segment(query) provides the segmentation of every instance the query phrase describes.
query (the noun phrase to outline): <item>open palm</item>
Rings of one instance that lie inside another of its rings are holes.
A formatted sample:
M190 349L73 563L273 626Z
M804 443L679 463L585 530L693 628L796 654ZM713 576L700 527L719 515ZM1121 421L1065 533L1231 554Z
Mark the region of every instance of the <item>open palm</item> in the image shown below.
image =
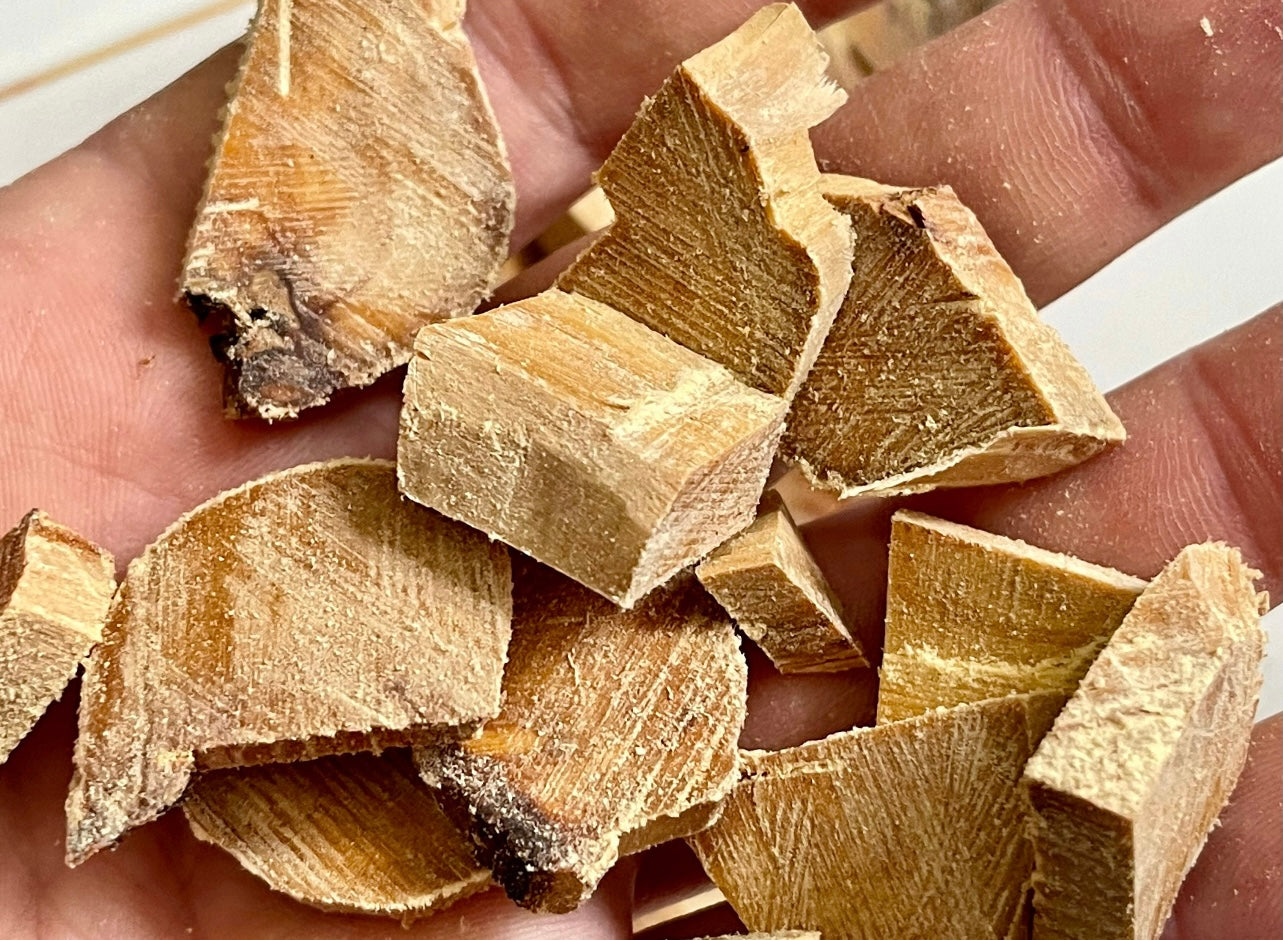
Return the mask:
M340 454L391 455L395 442L399 375L286 428L230 423L221 418L220 377L194 318L174 303L175 281L234 53L223 52L80 147L0 192L0 521L37 505L128 559L183 511L224 489L273 469ZM1277 3L1218 0L1013 0L858 87L847 106L815 135L823 168L909 184L950 183L973 208L1040 304L1062 293L1173 216L1281 152L1280 17ZM1211 537L1241 545L1276 597L1283 583L1283 336L1283 311L1276 309L1118 390L1111 401L1133 435L1125 447L1076 470L1030 485L933 496L917 502L945 515L1149 576L1183 544ZM690 865L672 848L622 864L591 903L566 919L536 918L491 892L405 930L389 921L317 913L272 893L220 852L196 843L179 815L135 832L116 850L69 872L62 864L62 803L69 777L73 708L59 704L0 771L0 935L19 937L420 937L630 936L634 878L647 898L682 889ZM515 166L519 196L516 246L534 236L579 194L638 106L680 59L730 31L758 4L752 0L474 0L467 25ZM1188 883L1170 931L1180 937L1274 937L1280 933L1279 721L1258 726L1252 760L1229 810ZM759 746L787 743L848 726L867 709L867 685L847 676L782 679L755 661L749 737ZM876 631L889 504L859 503L814 521L806 534L847 606ZM802 3L816 23L860 5L846 0ZM1218 24L1215 44L1196 26L1203 16Z

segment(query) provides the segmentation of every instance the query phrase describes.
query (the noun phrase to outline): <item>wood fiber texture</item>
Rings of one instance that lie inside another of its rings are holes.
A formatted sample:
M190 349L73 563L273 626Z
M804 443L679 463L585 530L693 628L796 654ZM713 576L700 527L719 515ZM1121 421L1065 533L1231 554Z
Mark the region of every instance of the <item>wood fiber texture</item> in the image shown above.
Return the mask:
M831 115L847 97L824 73L828 58L800 12L793 5L775 4L758 12L731 36L685 61L643 109L596 176L615 212L615 223L559 278L558 286L600 300L726 367L752 387L791 399L814 360L850 283L851 233L847 219L825 201L807 130Z
M381 756L366 754L335 756L308 761L211 771L194 779L182 805L193 831L200 839L223 848L270 887L306 904L330 910L409 917L439 910L491 885L489 872L475 863L471 843L447 816L406 755L390 752Z
M973 213L960 203L950 188L902 189L851 177L824 176L825 194L853 221L857 246L852 284L828 338L793 405L780 454L798 465L814 484L842 495L909 493L935 488L1014 482L1052 473L1087 459L1125 436L1121 423L1055 331L1040 319L1017 277L999 255Z
M733 617L742 631L767 654L782 673L841 671L869 665L863 651L843 621L839 603L784 507L762 513L749 528L718 548L696 570L701 583Z
M406 380L398 454L400 489L412 499L488 533L626 607L750 523L782 428L784 401L746 387L723 368L595 301L555 289L494 311L423 329Z
M727 934L716 937L706 937L701 940L821 940L821 934L814 931L781 930L767 933L759 932L754 932L746 934Z
M35 509L0 541L0 765L54 701L58 699L95 643L99 642L115 584L113 556Z
M878 724L897 721L934 709L1021 692L1050 691L1068 697L1146 585L1141 579L996 535L903 509L892 520L885 641L878 694Z
M1021 771L1047 726L1046 693L975 702L877 728L860 728L786 750L744 752L744 778L726 802L722 816L711 828L688 839L709 875L750 930L811 929L828 938L880 940L891 937L1020 937L1033 858L1025 831L1026 808L1018 787Z
M390 462L345 459L293 468L222 494L181 519L134 561L114 599L103 639L86 666L68 812L67 858L74 864L118 840L127 830L155 818L181 797L194 770L289 760L419 743L468 733L497 712L511 617L511 576L507 551L470 529L400 499Z
M1238 550L1212 543L1187 547L1151 582L1094 663L1025 770L1025 779L1035 813L1036 876L1034 938L1150 939L1159 937L1181 884L1234 787L1244 763L1260 687L1264 637L1258 621L1269 600L1252 586L1259 573L1245 567Z
M504 707L476 738L415 751L427 782L440 786L482 846L482 857L513 900L535 910L564 912L584 901L617 858L696 831L709 824L738 777L737 741L745 713L747 670L731 623L690 576L682 576L628 612L545 569L532 566L517 576L512 647L504 682Z
M472 313L489 293L506 255L516 196L500 133L476 70L473 52L461 26L464 0L388 0L372 5L355 0L262 0L225 115L205 191L190 236L180 287L198 314L217 314L226 333L215 346L227 368L228 413L279 420L324 403L340 388L365 385L409 358L413 336L424 323Z

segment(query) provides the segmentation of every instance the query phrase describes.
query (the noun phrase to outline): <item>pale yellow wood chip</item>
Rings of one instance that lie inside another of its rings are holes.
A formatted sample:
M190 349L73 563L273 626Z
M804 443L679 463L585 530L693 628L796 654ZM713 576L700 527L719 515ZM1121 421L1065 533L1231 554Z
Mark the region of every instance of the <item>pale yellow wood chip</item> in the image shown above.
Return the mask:
M626 607L750 523L782 426L783 400L745 387L726 370L602 304L555 289L481 315L427 327L420 334L406 381L398 454L399 485L408 497L487 532Z
M504 681L504 709L473 739L415 752L428 782L438 784L467 819L497 880L518 903L537 910L568 911L587 898L617 857L707 827L738 776L737 739L744 720L747 670L731 623L688 574L654 594L635 610L624 611L550 571L532 567L517 577L512 650Z
M492 884L487 870L475 863L470 840L453 824L405 754L390 752L380 757L368 754L335 756L305 762L213 771L195 778L182 805L195 835L224 849L272 888L307 904L331 910L396 915L406 918L439 910Z
M180 287L198 313L218 315L227 334L215 346L226 363L228 412L280 419L325 402L339 388L365 385L409 358L413 336L422 324L471 313L489 293L508 250L515 198L511 170L461 22L464 0L384 0L374 6L357 0L262 0L218 138L205 193L191 233Z
M1054 691L1067 698L1146 585L1144 581L1111 569L920 513L902 510L893 515L888 580L886 630L878 699L878 724L900 720L929 710L1021 692Z
M616 213L613 225L558 280L559 287L598 299L726 367L750 386L790 398L810 368L850 282L851 233L848 221L824 200L807 130L833 113L847 97L825 74L827 55L795 5L776 4L762 9L729 37L685 61L644 106L597 176Z
M735 619L741 630L769 656L781 673L840 671L869 665L861 647L842 620L839 603L784 507L762 513L747 530L722 545L696 569L701 583Z
M132 563L112 605L104 636L86 667L68 813L67 856L73 865L120 838L129 829L153 819L181 797L194 770L370 750L465 734L498 711L503 663L510 633L511 574L506 550L467 528L400 499L390 462L346 459L293 468L222 494L181 519Z
M857 237L852 286L819 357L794 403L780 453L800 466L815 485L845 495L918 492L941 486L966 486L1018 481L1059 471L1092 456L1125 437L1121 423L1055 331L1038 317L1020 282L996 250L976 218L948 188L900 189L850 177L824 176L826 195L852 219Z
M821 940L821 933L814 931L784 930L767 932L755 932L744 934L727 934L714 937L706 937L701 940Z
M1018 788L1020 773L1050 719L1045 693L972 703L877 728L860 728L779 752L745 752L745 777L726 802L721 819L689 841L706 870L750 930L811 929L833 938L948 937L1009 937L1023 921L1033 852L1024 831L1026 809Z
M34 509L0 541L0 765L5 760L53 701L58 699L101 634L115 584L113 556Z
M1035 844L1037 855L1035 936L1050 938L1154 938L1159 937L1184 877L1196 859L1245 762L1260 685L1264 637L1258 622L1267 600L1252 587L1259 574L1244 565L1239 551L1216 543L1187 547L1151 582L1090 669L1026 769L1026 782L1035 812Z

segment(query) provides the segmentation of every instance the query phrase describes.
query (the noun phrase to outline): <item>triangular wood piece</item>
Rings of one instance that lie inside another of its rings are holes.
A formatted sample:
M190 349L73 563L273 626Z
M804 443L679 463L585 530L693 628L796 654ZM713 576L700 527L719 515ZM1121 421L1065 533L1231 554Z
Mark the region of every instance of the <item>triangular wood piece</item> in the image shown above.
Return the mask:
M296 763L213 771L194 779L182 806L197 837L224 849L272 888L304 903L324 909L411 917L439 910L492 884L488 871L475 863L471 843L446 815L432 790L424 784L406 755L391 752L380 757L368 754L337 756Z
M869 665L860 646L842 620L839 603L785 508L781 505L764 513L744 532L719 547L696 570L701 583L735 619L741 630L768 655L780 672L835 672Z
M760 10L731 36L685 61L643 109L596 176L615 212L614 225L559 278L559 286L600 300L726 367L752 387L791 398L818 352L850 282L851 232L845 218L825 202L807 130L832 114L847 97L825 74L828 57L795 5L776 4Z
M226 363L228 412L279 420L325 402L339 388L365 385L408 359L414 334L425 323L472 313L489 292L508 250L515 198L510 167L461 22L464 0L385 0L374 7L359 0L262 0L216 144L206 189L191 233L180 288L199 314L216 313L227 333L214 346Z
M948 187L904 190L850 177L824 176L825 192L854 223L857 245L852 286L819 357L795 400L781 454L799 465L814 484L848 497L862 493L909 493L944 486L966 486L1018 481L1053 473L1090 457L1125 437L1121 423L1054 330L1039 318L1020 282L996 250L978 221Z
M1252 586L1259 573L1246 567L1238 551L1216 543L1187 547L1151 582L1092 666L1024 773L1035 814L1035 936L1050 938L1093 937L1102 940L1147 940L1160 936L1180 886L1233 789L1245 761L1260 686L1264 636L1258 622L1268 600Z
M596 301L555 290L486 313L423 329L406 380L398 454L399 485L408 497L486 532L626 607L750 523L782 428L784 401L744 386L725 369Z
M546 569L532 567L517 577L511 654L504 680L504 708L474 739L416 751L421 771L466 817L495 878L516 902L535 910L568 911L587 898L617 857L703 829L712 819L738 776L736 744L745 714L747 670L731 623L690 576L684 576L627 612Z
M58 699L101 634L115 585L113 556L34 509L0 541L0 765L54 701Z
M68 814L67 856L73 864L118 840L127 830L155 818L181 797L194 770L401 746L465 734L498 711L502 670L510 634L511 574L506 550L478 533L400 499L391 463L347 459L293 468L220 495L181 519L132 563L116 595L103 637L86 666Z
M1021 771L1050 719L1046 694L973 703L885 726L856 729L778 752L745 752L745 777L727 801L720 820L689 840L705 869L750 930L811 929L834 938L945 937L1016 937L1023 926L1033 851L1025 834L1026 810L1018 785Z
M902 510L893 515L888 580L886 630L878 697L878 724L900 720L937 708L1022 692L1055 691L1067 698L1146 585L1144 581L1111 569L920 513Z

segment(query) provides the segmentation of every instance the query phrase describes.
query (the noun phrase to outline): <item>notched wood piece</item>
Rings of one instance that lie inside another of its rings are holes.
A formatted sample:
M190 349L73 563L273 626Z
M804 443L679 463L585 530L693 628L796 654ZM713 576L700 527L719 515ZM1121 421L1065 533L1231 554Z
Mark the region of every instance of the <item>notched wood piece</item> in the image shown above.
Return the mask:
M422 324L472 313L489 293L506 256L516 196L501 137L461 24L464 0L385 0L374 7L359 0L262 0L226 111L182 270L180 290L199 314L216 313L226 333L214 345L227 370L226 392L229 414L282 419L323 403L338 389L367 384L409 358L413 336Z
M499 709L502 668L510 634L511 574L506 550L483 535L399 498L391 462L345 459L293 468L222 494L178 521L131 564L112 605L104 636L86 666L68 814L67 858L73 865L116 841L129 829L155 818L182 796L193 771L409 745L469 733Z
M491 885L489 872L474 861L471 843L446 815L432 790L422 782L407 755L392 752L379 756L365 754L328 757L310 761L213 771L195 778L182 805L196 837L224 849L272 888L302 902L328 910L412 917L441 909Z
M731 623L688 574L681 577L628 612L547 570L533 566L517 577L512 648L504 682L504 708L474 739L415 751L428 783L439 784L482 847L482 858L515 901L534 910L569 911L587 898L617 857L695 832L711 823L738 775L736 744L745 715L747 670Z
M767 932L754 932L746 934L727 934L716 937L706 937L701 940L821 940L821 934L815 931L782 930Z
M99 640L115 584L113 556L35 509L0 541L0 765L72 680L82 660Z
M1026 809L1018 788L1021 771L1051 719L1046 693L976 702L875 728L860 728L782 751L745 751L745 777L727 800L720 820L689 840L704 867L749 930L809 929L840 938L935 937L1016 937L1023 926L1033 851L1024 832Z
M779 507L762 513L748 529L719 547L696 569L700 581L736 621L742 631L765 652L782 673L841 671L869 665L860 645L843 622L840 605L782 503Z
M852 285L823 349L793 405L781 454L799 465L814 484L842 495L908 493L935 488L1013 482L1056 472L1092 456L1125 437L1121 423L1056 332L1039 318L1020 282L996 250L973 213L961 204L950 188L901 189L850 177L824 176L826 195L853 221L857 244Z
M477 316L426 327L419 335L407 377L398 451L400 489L412 499L488 533L626 607L750 523L782 428L783 400L745 387L723 368L594 300L554 290Z
M1264 636L1258 623L1268 599L1252 587L1259 574L1244 565L1239 551L1217 543L1186 547L1148 586L1090 669L1026 769L1025 780L1035 813L1035 937L1158 938L1185 875L1194 863L1245 762L1260 685Z
M902 510L892 517L885 640L878 697L878 724L896 721L934 709L1021 692L1054 691L1067 699L1146 585L1144 581L1121 572L931 516Z
M850 282L851 232L846 219L825 202L807 130L832 114L847 97L825 74L828 58L800 12L792 5L775 4L760 11L724 40L683 62L643 109L596 176L615 210L615 223L558 280L559 287L598 299L726 367L750 386L791 398L812 364Z

